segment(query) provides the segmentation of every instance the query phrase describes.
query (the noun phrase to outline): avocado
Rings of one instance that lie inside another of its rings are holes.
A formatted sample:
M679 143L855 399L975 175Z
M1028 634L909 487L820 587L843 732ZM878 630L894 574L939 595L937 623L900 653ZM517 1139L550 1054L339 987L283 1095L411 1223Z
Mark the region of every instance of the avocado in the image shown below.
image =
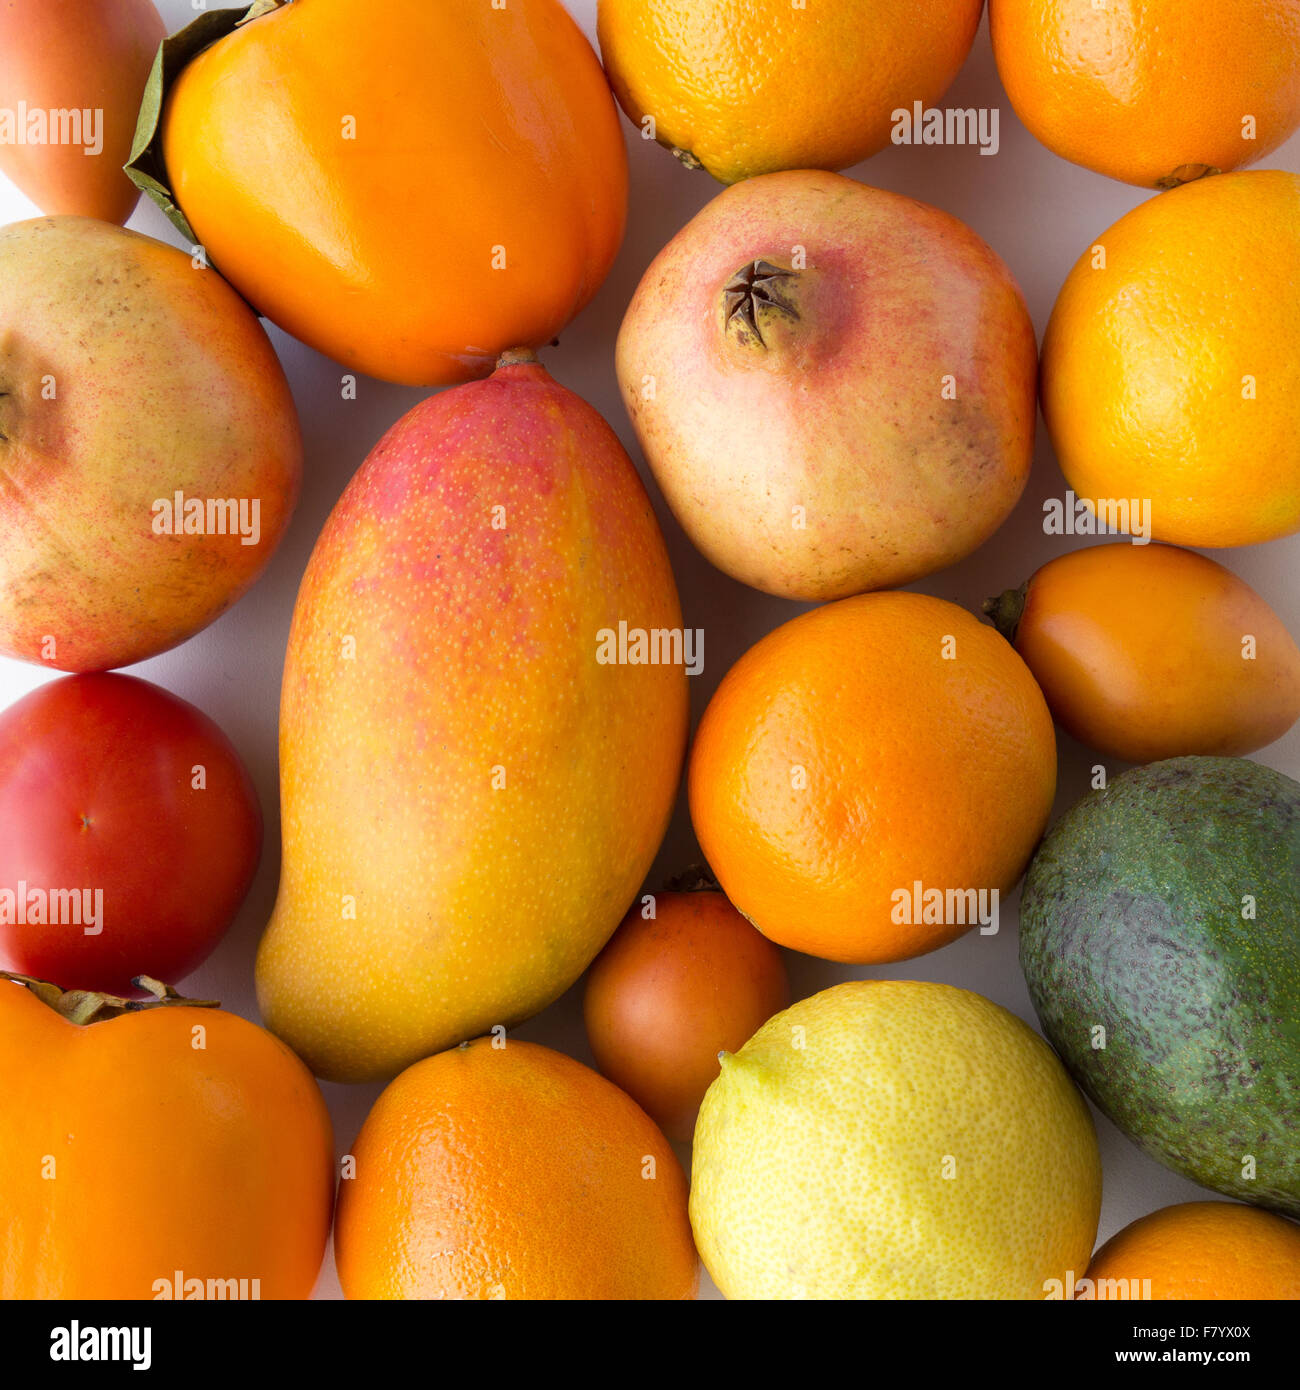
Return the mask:
M1118 1127L1154 1159L1208 1187L1245 1201L1300 1216L1300 783L1268 767L1240 758L1181 757L1131 769L1076 803L1048 833L1028 871L1021 909L1020 960L1044 1033L1084 1091Z

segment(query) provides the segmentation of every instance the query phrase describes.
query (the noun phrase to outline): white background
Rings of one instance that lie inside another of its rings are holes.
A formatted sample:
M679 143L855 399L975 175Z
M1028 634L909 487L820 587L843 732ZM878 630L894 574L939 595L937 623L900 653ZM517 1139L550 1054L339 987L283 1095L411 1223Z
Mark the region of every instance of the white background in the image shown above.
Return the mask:
M345 484L384 430L426 393L362 380L356 402L339 401L340 368L270 327L301 413L306 443L304 490L291 530L260 582L232 611L179 649L130 669L202 707L226 730L251 768L266 816L267 832L261 868L241 915L209 963L186 981L186 991L257 1019L251 970L256 944L274 901L279 864L276 738L281 665L297 586L318 532ZM989 158L973 147L893 147L851 172L861 180L933 203L966 221L1005 258L1024 291L1040 338L1057 291L1076 258L1118 217L1149 195L1068 164L1039 146L1016 119L998 81L984 23L970 58L942 105L1001 108L1001 150ZM703 172L691 173L625 123L632 177L629 234L614 271L592 305L542 357L551 373L598 408L620 433L646 477L668 539L687 626L705 629L705 671L692 684L696 720L723 673L748 646L803 607L761 595L720 575L698 556L668 513L641 459L619 400L613 370L613 344L624 309L652 256L721 188ZM861 970L789 954L793 993L799 998L846 978L869 975L938 980L977 990L1033 1023L1034 1015L1018 968L1014 897L994 938L971 934L937 953L894 967ZM1040 423L1034 473L1016 513L977 555L915 587L976 609L983 597L1019 583L1041 563L1079 541L1042 535L1042 500L1066 489ZM1097 1116L1106 1182L1099 1240L1156 1207L1209 1195L1145 1158L1104 1119ZM1300 535L1254 549L1212 552L1270 601L1292 632L1300 632ZM590 1061L581 1022L580 985L518 1033ZM350 1145L380 1087L325 1085L340 1154ZM682 797L649 884L652 888L699 857ZM1057 815L1083 793L1094 756L1062 734ZM0 707L50 677L36 668L0 657ZM1256 757L1294 777L1300 777L1299 728ZM179 245L179 238L152 205L143 201L128 225ZM0 223L32 216L38 211L0 176ZM159 8L172 31L195 16L188 0L159 0ZM1300 136L1260 164L1300 172ZM569 8L594 42L596 0L568 0ZM327 1254L317 1296L339 1297L331 1256ZM718 1296L705 1276L704 1296Z

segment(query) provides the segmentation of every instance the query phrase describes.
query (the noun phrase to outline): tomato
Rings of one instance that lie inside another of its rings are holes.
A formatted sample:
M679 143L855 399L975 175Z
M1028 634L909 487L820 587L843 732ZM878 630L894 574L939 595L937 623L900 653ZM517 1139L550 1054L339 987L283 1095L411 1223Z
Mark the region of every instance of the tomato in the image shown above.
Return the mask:
M197 708L150 683L121 674L88 674L59 679L39 688L0 714L0 962L8 969L74 987L129 994L138 974L176 982L207 958L236 915L261 857L262 818L253 784L236 750L219 728Z

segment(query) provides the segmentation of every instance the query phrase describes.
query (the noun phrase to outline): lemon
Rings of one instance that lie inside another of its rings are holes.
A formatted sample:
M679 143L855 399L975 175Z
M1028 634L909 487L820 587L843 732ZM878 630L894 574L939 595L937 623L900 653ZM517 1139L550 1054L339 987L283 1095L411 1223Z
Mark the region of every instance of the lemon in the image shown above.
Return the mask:
M771 1018L723 1067L705 1098L696 1128L690 1212L699 1252L720 1290L729 1298L904 1299L1043 1299L1056 1281L1086 1271L1097 1231L1102 1179L1091 1114L1054 1053L1024 1022L980 995L934 982L854 981L830 988Z

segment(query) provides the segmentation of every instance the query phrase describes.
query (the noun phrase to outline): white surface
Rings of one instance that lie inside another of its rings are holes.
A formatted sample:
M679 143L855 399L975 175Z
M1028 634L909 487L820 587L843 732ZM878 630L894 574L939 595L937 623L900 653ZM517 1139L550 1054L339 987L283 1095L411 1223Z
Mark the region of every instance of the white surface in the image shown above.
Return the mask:
M362 379L356 402L339 400L339 368L271 327L302 417L307 450L303 497L289 533L262 580L233 610L181 648L129 669L197 704L228 732L251 768L268 822L262 865L240 918L208 964L186 982L186 991L257 1019L251 976L255 945L273 904L279 865L276 723L281 665L296 589L316 536L343 487L383 431L426 393ZM998 81L985 27L943 106L1001 108L1001 152L986 158L974 147L893 147L851 172L856 178L936 204L967 222L1004 257L1025 292L1040 338L1057 291L1076 258L1108 226L1147 194L1067 164L1046 151L1019 125ZM703 173L689 173L656 144L644 142L625 120L633 176L628 236L614 271L592 305L542 357L549 371L606 415L645 472L619 398L613 372L613 344L624 308L650 259L721 188ZM691 684L695 719L731 663L757 639L803 607L755 593L713 571L682 535L646 474L670 547L687 626L705 628L705 672ZM984 597L1019 583L1044 561L1077 542L1041 533L1041 501L1066 489L1040 421L1034 474L1014 515L980 553L914 587L975 609ZM1014 898L995 937L967 936L939 952L893 968L864 970L788 955L795 997L859 975L933 979L972 988L1035 1023L1017 961ZM1148 1160L1099 1115L1105 1185L1100 1240L1146 1211L1208 1194ZM1292 632L1300 632L1300 536L1247 550L1212 552L1269 600ZM519 1030L519 1036L552 1045L590 1063L579 1014L580 986ZM340 1153L346 1152L380 1087L325 1085ZM648 883L653 887L699 857L683 798ZM1058 814L1084 792L1095 756L1062 735ZM51 676L40 669L0 658L0 708ZM1300 778L1300 728L1256 758ZM128 225L178 245L180 240L153 206L143 201ZM35 215L37 210L0 177L0 223ZM159 0L159 8L173 31L194 16L189 0ZM1299 136L1260 165L1300 171ZM594 42L596 0L568 0L570 9ZM339 1297L331 1256L327 1255L316 1296ZM704 1296L717 1296L705 1277Z

